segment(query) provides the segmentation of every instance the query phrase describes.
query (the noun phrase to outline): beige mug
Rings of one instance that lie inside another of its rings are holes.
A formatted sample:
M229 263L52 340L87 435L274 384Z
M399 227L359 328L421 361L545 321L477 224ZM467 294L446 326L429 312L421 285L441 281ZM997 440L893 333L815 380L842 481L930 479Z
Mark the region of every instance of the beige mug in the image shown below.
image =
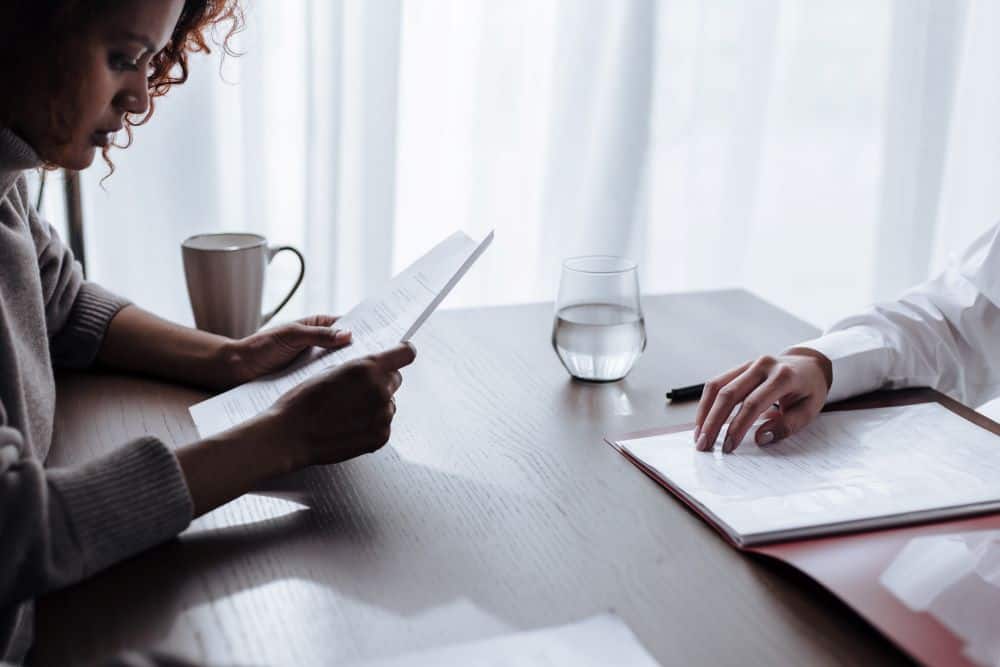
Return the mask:
M233 338L242 338L255 332L274 317L296 292L304 277L305 263L302 253L290 246L269 246L263 236L250 233L213 233L192 236L182 243L182 255L188 292L197 328ZM291 289L277 307L266 313L262 313L262 306L266 269L272 259L281 251L288 251L296 255L300 263L299 275Z

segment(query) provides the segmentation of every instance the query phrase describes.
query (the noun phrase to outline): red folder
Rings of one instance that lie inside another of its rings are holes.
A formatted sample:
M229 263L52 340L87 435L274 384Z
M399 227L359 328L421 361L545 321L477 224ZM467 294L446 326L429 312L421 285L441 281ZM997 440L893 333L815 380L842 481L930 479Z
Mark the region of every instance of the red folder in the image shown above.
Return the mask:
M692 429L692 424L627 434L606 440L639 468L719 531L726 541L742 550L774 558L797 569L840 598L913 658L930 665L971 666L980 664L985 635L996 636L995 645L1000 646L1000 538L992 552L980 549L988 562L995 555L996 585L974 573L955 583L957 589L944 592L952 609L914 607L903 600L880 580L890 568L913 560L905 550L917 538L1000 530L1000 514L989 515L819 538L781 542L742 548L731 541L715 522L678 494L640 461L617 446L614 442ZM962 417L1000 436L1000 424L929 388L892 392L880 392L828 407L829 411L906 405L935 401ZM992 614L978 613L995 599L997 604ZM970 606L966 611L960 607L967 598ZM925 540L916 545L931 544Z

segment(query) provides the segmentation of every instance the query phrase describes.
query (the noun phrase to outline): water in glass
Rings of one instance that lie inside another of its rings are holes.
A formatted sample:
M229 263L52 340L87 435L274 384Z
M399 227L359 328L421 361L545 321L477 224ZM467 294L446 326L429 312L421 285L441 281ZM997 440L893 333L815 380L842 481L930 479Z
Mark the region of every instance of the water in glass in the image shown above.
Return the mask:
M552 334L552 344L561 362L574 378L591 381L616 381L626 376L646 346L644 320L640 305L636 266L627 260L615 257L582 257L568 260L564 263Z

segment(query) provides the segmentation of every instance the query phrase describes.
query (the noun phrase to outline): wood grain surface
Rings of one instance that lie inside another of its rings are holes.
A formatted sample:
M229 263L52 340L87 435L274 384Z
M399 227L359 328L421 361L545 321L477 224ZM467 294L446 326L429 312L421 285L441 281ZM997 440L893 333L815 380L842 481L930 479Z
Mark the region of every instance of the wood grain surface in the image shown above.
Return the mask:
M419 360L406 371L390 445L376 453L338 466L314 468L278 481L200 518L179 538L39 602L35 663L56 665L96 659L126 649L157 649L209 664L329 665L564 623L613 609L664 665L767 665L902 664L907 659L837 600L791 569L739 553L603 441L603 435L691 421L696 404L668 405L663 394L670 387L694 384L760 353L774 352L818 333L813 327L741 290L645 297L648 345L644 356L624 382L600 385L571 381L550 348L551 304L438 312L415 338ZM70 375L60 377L56 443L50 465L82 462L148 432L176 447L197 438L186 408L205 394L189 389L131 377Z

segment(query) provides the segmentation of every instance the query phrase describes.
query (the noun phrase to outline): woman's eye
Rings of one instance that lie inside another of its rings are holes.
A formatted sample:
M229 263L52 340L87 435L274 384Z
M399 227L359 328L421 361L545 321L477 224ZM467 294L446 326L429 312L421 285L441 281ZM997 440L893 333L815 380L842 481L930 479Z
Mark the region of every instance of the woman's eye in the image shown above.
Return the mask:
M137 60L131 58L124 54L118 53L112 53L109 57L110 64L113 69L121 71L134 71L138 69L138 64Z

